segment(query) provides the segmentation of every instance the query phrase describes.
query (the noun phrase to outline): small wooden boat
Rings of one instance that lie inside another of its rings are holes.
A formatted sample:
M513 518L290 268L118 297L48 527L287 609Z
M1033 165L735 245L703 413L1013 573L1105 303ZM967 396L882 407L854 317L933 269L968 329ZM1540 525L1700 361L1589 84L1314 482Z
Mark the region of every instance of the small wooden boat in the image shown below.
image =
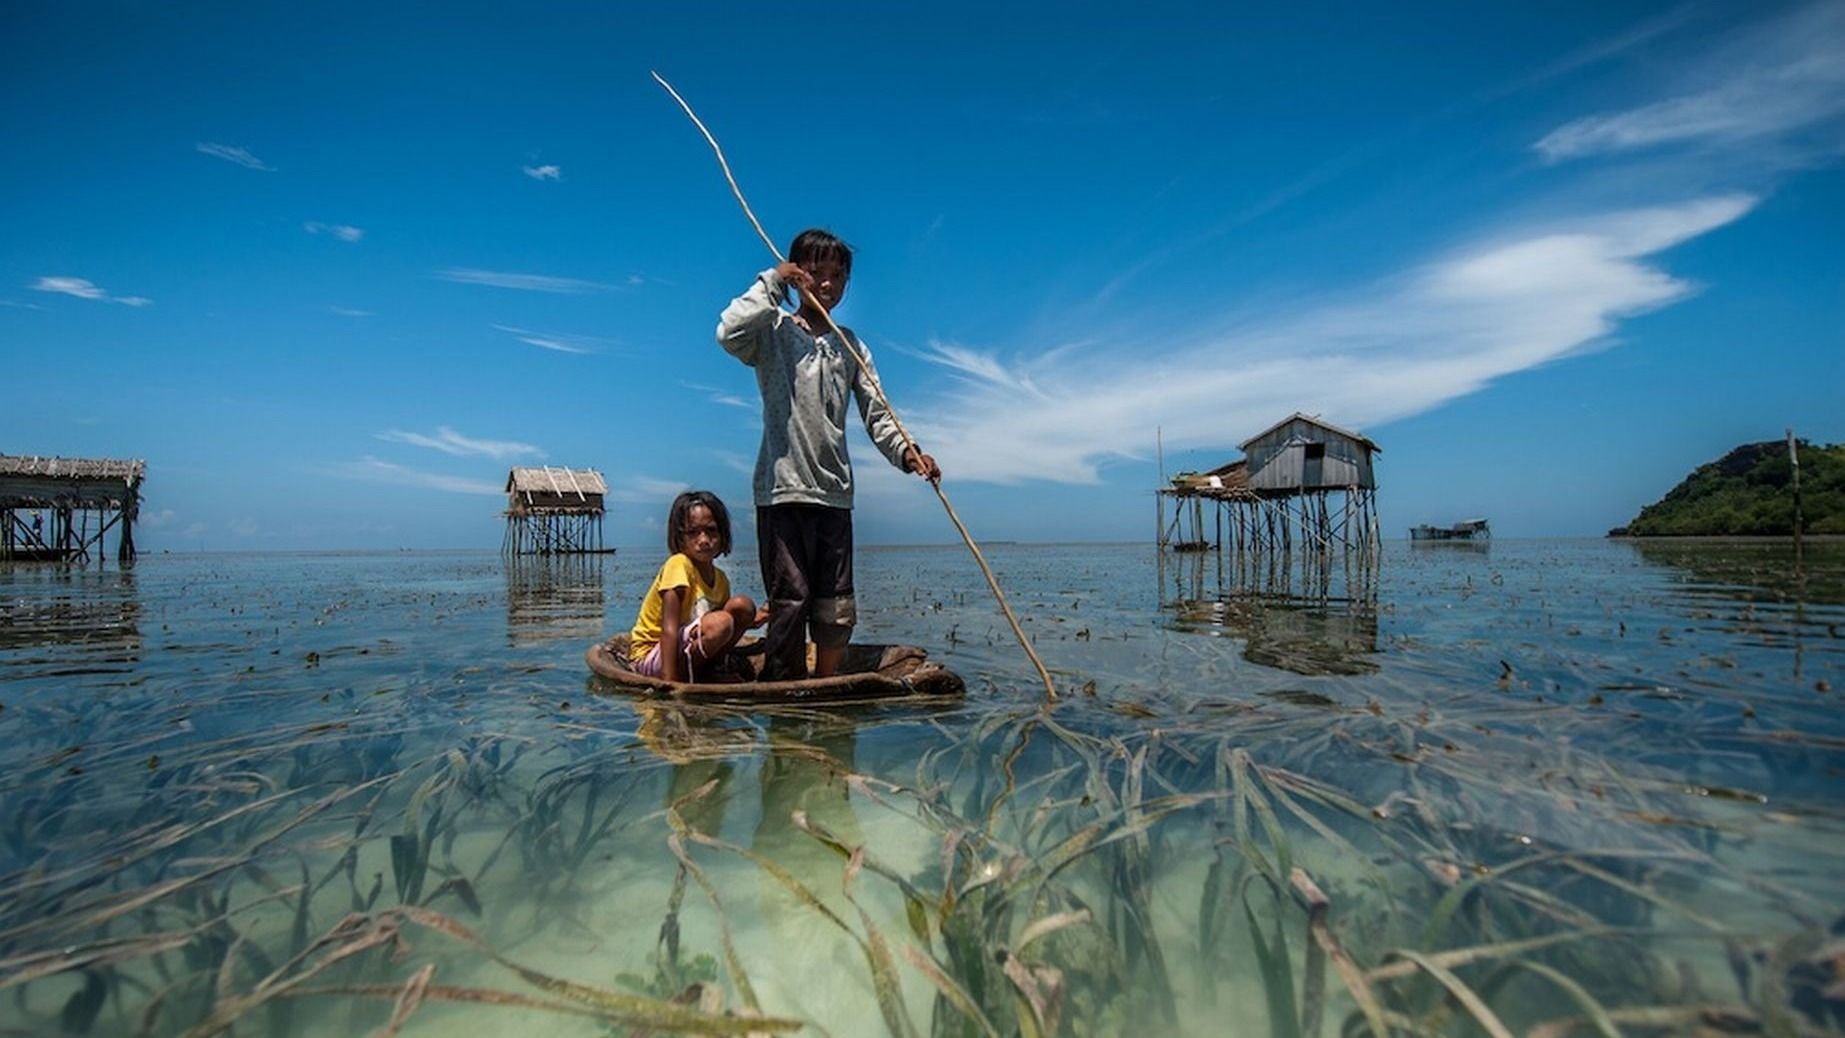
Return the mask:
M778 702L792 701L851 700L917 696L957 696L965 694L965 684L958 675L939 664L928 661L925 649L904 645L851 644L846 648L839 672L830 677L788 681L756 681L761 665L760 642L748 641L730 656L733 671L722 679L696 683L668 681L635 673L629 664L629 634L623 633L590 647L585 656L589 667L597 676L624 689L651 695L711 700Z
M1483 518L1466 520L1456 523L1449 527L1438 527L1426 524L1412 527L1410 531L1412 541L1482 541L1490 539L1491 535L1488 521Z

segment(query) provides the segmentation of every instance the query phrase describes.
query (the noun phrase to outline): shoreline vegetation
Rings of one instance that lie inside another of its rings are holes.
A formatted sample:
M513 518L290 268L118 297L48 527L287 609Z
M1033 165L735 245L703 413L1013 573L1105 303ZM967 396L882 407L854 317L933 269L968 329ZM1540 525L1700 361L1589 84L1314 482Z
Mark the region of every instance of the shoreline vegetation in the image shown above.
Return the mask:
M1798 439L1799 481L1796 495L1795 468L1785 440L1741 444L1719 459L1698 467L1657 502L1645 506L1629 524L1609 530L1608 537L1785 537L1794 535L1797 497L1803 535L1845 535L1845 444L1817 445Z

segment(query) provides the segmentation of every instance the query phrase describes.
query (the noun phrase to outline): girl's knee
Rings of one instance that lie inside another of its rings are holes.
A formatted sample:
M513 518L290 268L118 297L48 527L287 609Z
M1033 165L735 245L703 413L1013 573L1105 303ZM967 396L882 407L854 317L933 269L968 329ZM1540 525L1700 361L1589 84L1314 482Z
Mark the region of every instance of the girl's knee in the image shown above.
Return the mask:
M752 617L756 611L756 606L752 599L744 595L734 595L724 605L724 611L734 616L745 616Z
M727 647L732 640L737 627L735 620L727 609L708 612L700 621L700 641L705 648L708 657Z

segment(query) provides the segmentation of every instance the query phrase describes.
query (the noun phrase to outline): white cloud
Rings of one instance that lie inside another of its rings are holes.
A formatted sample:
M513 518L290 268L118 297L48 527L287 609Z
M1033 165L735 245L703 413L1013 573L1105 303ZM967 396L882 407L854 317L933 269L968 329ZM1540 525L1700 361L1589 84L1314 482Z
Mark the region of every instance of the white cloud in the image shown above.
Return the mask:
M0 305L5 307L38 311L44 311L45 307L35 303L25 302L21 302L13 300L0 300Z
M260 526L254 519L247 517L240 517L230 521L227 525L230 532L239 537L247 538L256 536L260 531Z
M501 272L467 268L457 268L437 272L434 276L440 279L458 283L484 285L494 287L559 294L581 294L608 291L611 286L587 280L521 273Z
M357 461L334 464L326 470L338 477L364 481L469 494L498 496L504 492L504 484L417 470L375 458L368 455Z
M99 286L84 278L61 276L43 276L30 286L35 291L70 295L77 298L95 301L107 301L138 308L151 304L152 300L141 296L114 297Z
M542 458L546 454L540 447L520 442L471 439L448 426L439 426L434 436L392 429L375 435L377 439L401 443L437 450L455 456L476 456L504 459L528 456Z
M168 508L153 512L145 512L140 514L137 521L142 525L149 528L159 528L167 526L174 522L176 515L173 509Z
M270 166L243 148L208 142L197 142L196 149L201 153L228 161L252 170L267 171L274 171L274 167Z
M31 287L38 291L66 294L80 299L99 300L107 299L107 293L87 279L71 277L47 276L39 278Z
M1066 483L1095 483L1106 460L1148 454L1158 425L1169 448L1227 448L1294 410L1317 413L1341 425L1360 428L1415 414L1478 390L1493 380L1605 343L1618 320L1683 300L1695 287L1645 262L1652 255L1740 218L1755 202L1748 196L1721 196L1675 206L1625 211L1524 231L1435 261L1371 289L1219 334L1182 331L1145 340L1117 339L1096 350L1061 349L1013 363L963 346L936 345L931 359L958 373L963 384L926 419L908 418L912 434L940 460L948 478L1006 483L1037 479Z
M522 166L523 173L534 180L545 181L559 181L561 177L561 170L559 166L551 164L536 166Z
M308 234L317 235L324 233L337 238L342 241L351 243L360 241L365 233L363 229L349 225L337 224L327 224L315 221L309 221L303 225Z
M552 351L579 355L597 353L602 348L612 345L614 341L604 338L577 334L534 331L496 324L493 328L514 336L524 343Z
M690 489L690 485L682 481L662 479L645 476L636 476L624 482L612 485L609 498L617 502L631 504L654 504L667 505L680 493Z
M1845 115L1845 3L1816 3L1749 30L1690 65L1690 70L1671 96L1633 108L1581 118L1552 130L1532 146L1551 161L1676 144L1734 144L1792 133Z
M745 475L753 475L754 469L752 460L741 454L728 451L715 450L711 452L723 466L731 470Z
M376 315L373 312L364 310L339 306L330 307L331 312L337 315L352 318L368 318Z
M719 405L754 410L757 405L721 388L681 381L681 385L687 388L706 395L707 402Z

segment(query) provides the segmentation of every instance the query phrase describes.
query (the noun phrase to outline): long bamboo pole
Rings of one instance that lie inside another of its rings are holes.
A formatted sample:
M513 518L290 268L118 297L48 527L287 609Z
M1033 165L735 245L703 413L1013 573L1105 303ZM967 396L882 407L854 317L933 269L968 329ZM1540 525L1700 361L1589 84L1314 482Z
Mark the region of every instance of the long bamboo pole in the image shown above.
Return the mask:
M978 564L1011 629L1043 682L1047 699L1057 699L1057 693L1051 676L1023 631L986 559L944 492L938 478L929 481L948 516ZM779 263L786 260L756 217L741 190L716 139L674 87L656 72L651 75L680 106L708 142L739 205L764 244ZM829 311L820 307L829 328L859 365L875 397L889 415L903 440L906 450L921 455L920 451L885 394L875 370L853 341L835 322Z

